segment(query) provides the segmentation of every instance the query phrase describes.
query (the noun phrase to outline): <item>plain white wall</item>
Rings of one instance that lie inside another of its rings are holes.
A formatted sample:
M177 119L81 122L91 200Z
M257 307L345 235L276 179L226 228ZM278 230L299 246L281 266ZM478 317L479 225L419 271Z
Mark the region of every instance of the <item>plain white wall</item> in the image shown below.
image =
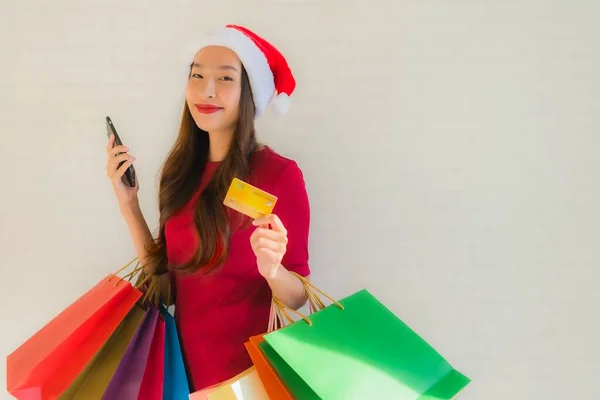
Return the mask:
M0 7L0 157L2 186L0 200L0 285L4 303L0 351L5 356L92 285L132 257L134 251L105 174L105 115L111 115L134 156L141 185L141 205L151 228L157 228L156 183L159 166L174 139L183 100L184 76L179 62L182 49L189 39L223 23L247 24L282 49L297 76L298 87L290 113L283 119L268 113L258 124L260 138L282 153L298 161L305 173L313 208L311 247L314 282L339 299L365 286L436 347L455 367L473 379L462 399L537 399L600 398L600 337L597 253L599 210L598 114L600 6L594 1L310 1L292 0L270 1L15 1L2 0Z

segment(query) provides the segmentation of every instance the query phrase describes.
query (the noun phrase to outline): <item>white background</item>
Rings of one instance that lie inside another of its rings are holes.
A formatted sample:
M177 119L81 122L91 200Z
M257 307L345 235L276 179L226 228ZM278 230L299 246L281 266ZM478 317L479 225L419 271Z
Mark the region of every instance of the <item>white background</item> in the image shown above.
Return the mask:
M338 299L366 287L435 347L459 370L474 380L461 397L466 400L600 398L600 338L598 277L599 201L598 121L600 5L593 1L431 1L298 1L118 1L114 0L26 1L0 0L0 280L3 308L0 354L5 356L96 282L134 256L133 247L105 173L105 115L110 115L137 161L142 209L152 229L157 227L156 183L160 165L175 137L183 101L185 75L179 57L188 41L226 22L246 25L278 46L287 57L299 83L289 115L281 119L269 112L258 123L260 139L300 164L305 174L312 204L311 264L315 283Z

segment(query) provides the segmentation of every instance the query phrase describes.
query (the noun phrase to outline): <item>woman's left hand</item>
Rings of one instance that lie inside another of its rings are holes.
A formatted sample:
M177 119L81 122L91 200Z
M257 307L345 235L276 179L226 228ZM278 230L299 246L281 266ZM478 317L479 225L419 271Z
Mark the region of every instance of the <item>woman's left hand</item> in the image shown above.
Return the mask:
M253 221L253 225L257 227L250 237L251 245L257 260L257 264L260 274L267 279L272 278L278 273L282 260L287 248L288 239L287 238L287 231L280 219L275 214L271 214L258 218Z

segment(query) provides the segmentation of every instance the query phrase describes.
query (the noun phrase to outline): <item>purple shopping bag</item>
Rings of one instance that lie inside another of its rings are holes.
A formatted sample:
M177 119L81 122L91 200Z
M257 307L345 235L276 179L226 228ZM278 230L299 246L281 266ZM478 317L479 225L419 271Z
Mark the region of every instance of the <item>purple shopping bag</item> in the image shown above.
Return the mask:
M148 359L152 341L159 314L157 308L149 307L140 326L132 339L107 388L102 397L102 400L126 400L137 399L139 394Z

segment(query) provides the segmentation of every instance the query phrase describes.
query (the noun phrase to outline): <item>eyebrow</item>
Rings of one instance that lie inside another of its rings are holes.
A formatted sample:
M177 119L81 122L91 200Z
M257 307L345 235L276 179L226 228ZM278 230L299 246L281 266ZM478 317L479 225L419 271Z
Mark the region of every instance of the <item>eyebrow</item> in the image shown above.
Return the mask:
M232 70L237 72L238 70L234 66L228 65L221 65L217 67L217 68L221 70ZM204 65L197 63L193 63L192 66L192 68L203 68L204 66Z

